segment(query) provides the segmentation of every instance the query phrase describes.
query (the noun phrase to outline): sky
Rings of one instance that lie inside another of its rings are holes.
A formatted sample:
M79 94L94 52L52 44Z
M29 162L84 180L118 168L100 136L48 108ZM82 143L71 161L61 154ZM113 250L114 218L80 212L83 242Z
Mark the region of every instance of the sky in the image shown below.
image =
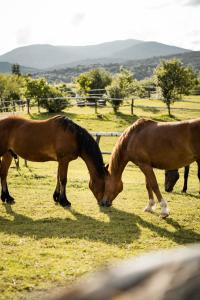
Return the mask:
M0 55L15 48L27 45L34 44L71 45L88 45L101 43L115 40L136 39L147 41L155 41L170 45L173 45L193 50L200 50L200 0L0 0Z

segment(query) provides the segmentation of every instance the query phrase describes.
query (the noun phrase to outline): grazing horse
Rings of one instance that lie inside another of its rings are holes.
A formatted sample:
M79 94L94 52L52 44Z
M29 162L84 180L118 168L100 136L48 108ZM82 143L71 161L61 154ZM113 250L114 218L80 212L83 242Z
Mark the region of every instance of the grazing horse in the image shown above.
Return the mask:
M9 193L7 183L7 175L13 156L19 155L21 157L27 160L38 162L53 161L58 161L57 184L53 195L54 201L64 207L68 207L72 205L67 199L66 194L67 172L69 162L78 158L81 157L86 164L89 171L90 177L89 187L98 201L102 200L105 184L105 175L106 173L101 152L98 145L91 135L86 130L67 118L62 116L57 116L49 119L36 121L29 120L19 117L9 117L0 120L0 157L2 157L0 164L0 175L2 188L1 197L2 201L10 204L14 203L14 198Z
M154 192L161 206L161 217L166 218L169 214L167 204L160 191L153 168L168 170L178 169L195 161L200 160L200 119L178 122L168 122L166 123L156 122L152 120L139 119L124 131L113 149L108 168L108 174L106 177L104 196L100 204L103 206L110 206L115 198L123 189L123 184L121 179L123 170L129 161L130 161L137 165L144 174L146 181L146 186L148 193L149 201L145 211L152 212L154 204L155 204L153 194Z
M174 187L180 176L179 175L178 169L174 170L171 170L165 171L165 191L170 192L172 192ZM187 189L187 185L189 173L190 166L189 165L184 168L184 182L182 192L185 193L186 193ZM199 183L200 183L200 160L199 162L197 162L198 168L197 177L198 175ZM199 194L200 192L200 190L199 189ZM200 184L199 186L199 188L200 188Z

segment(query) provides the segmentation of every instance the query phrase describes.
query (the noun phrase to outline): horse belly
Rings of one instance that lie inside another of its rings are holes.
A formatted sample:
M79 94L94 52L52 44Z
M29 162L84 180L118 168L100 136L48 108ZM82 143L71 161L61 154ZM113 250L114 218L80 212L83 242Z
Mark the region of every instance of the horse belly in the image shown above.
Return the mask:
M35 146L29 147L22 144L15 143L9 148L19 156L26 160L37 162L54 161L56 161L57 160L57 156L53 146L47 145L41 145L37 147Z
M170 156L170 152L167 156L160 157L160 155L155 156L157 157L152 157L151 159L151 163L152 167L159 169L169 170L178 169L185 166L190 164L195 161L195 159L193 155L186 155L183 153L178 154L172 153Z

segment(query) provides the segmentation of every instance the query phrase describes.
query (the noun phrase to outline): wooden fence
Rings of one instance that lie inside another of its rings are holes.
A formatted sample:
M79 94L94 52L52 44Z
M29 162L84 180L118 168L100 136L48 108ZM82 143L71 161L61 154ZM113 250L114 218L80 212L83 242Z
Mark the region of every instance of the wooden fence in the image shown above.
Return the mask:
M83 107L93 107L96 115L99 108L111 107L109 100L103 100L101 97L93 96L90 97L73 97L57 98L53 98L55 101L59 100L63 100L67 105L65 106L70 107L74 106ZM11 112L15 113L19 112L22 113L24 112L30 114L33 107L37 107L38 113L40 113L41 107L40 101L35 102L28 99L24 100L6 101L0 99L0 112L4 113L11 113ZM167 106L163 106L141 105L137 104L137 101L140 100L146 101L146 103L151 103L151 99L145 98L136 98L124 99L126 100L115 98L109 99L115 101L123 100L122 107L130 107L130 114L133 115L134 113L134 109L140 108L141 109L150 109L167 110ZM173 110L192 111L200 112L200 108L172 107ZM196 104L200 104L200 101L190 100L182 100L176 102ZM49 98L46 100L52 100L52 98Z

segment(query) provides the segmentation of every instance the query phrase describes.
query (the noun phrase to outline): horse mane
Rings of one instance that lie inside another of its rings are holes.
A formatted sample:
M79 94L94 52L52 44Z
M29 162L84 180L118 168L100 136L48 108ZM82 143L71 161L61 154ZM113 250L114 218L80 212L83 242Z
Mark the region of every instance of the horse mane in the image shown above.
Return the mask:
M126 151L129 139L129 137L133 132L133 131L137 133L142 130L147 126L150 124L156 123L155 121L148 119L141 118L136 121L126 129L125 130L120 137L118 141L114 147L111 157L110 162L111 160L112 168L115 168L113 169L117 170L121 164L122 161L124 161L124 152Z
M83 158L84 154L88 156L93 163L95 168L97 172L100 177L104 177L105 175L105 170L103 158L100 150L99 146L92 136L88 133L88 131L79 125L75 123L70 119L66 117L62 116L58 116L54 118L57 119L64 130L68 130L72 132L76 137L78 145L79 151L79 156Z
M110 164L112 168L112 169L117 170L121 164L121 163L123 160L123 158L124 152L127 147L128 142L129 128L127 128L122 134L119 138L117 143L116 143L112 152L110 160Z
M145 128L151 124L153 124L157 123L156 121L149 119L141 118L139 119L130 126L131 132L134 130L134 132L138 132L137 133Z

